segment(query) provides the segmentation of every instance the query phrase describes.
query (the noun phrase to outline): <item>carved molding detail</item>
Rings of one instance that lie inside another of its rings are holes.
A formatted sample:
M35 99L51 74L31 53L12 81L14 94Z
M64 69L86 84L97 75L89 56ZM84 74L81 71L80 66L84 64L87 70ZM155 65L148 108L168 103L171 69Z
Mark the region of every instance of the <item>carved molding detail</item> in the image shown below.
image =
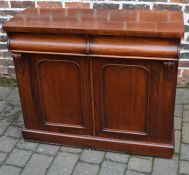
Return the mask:
M24 60L22 58L22 54L20 53L12 53L13 58L15 63L15 69L17 69L17 71L21 74L23 74L24 73L26 69Z
M174 70L175 62L176 61L164 61L163 65L164 63L164 76L165 80L170 81L174 76L174 72L175 68Z
M16 59L21 59L21 53L12 53L13 58Z

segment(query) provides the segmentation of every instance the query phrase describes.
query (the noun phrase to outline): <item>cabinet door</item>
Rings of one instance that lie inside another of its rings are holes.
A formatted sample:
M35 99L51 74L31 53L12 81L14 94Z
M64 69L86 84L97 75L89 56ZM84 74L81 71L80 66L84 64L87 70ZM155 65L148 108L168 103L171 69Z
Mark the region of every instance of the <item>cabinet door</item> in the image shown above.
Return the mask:
M53 55L27 55L27 58L30 62L31 81L32 85L35 106L37 110L37 118L41 128L45 130L65 133L78 134L88 134L92 131L91 116L90 88L89 60L81 57L76 58L63 56Z
M172 121L171 117L172 113L172 108L170 113L163 111L162 114L164 116L159 117L159 113L161 112L163 107L160 103L161 103L159 95L160 79L160 75L163 69L161 61L129 59L117 59L93 58L94 96L94 100L95 128L97 136L106 137L117 139L121 139L151 141L155 140L157 143L160 138L165 137L163 131L168 130L163 125L162 117L170 119L170 123L166 123L168 128L172 128ZM169 103L172 95L174 91L170 92L168 97L165 95L164 101ZM167 143L169 138L172 138L170 131L167 137ZM162 125L162 131L158 131L156 128L161 128Z

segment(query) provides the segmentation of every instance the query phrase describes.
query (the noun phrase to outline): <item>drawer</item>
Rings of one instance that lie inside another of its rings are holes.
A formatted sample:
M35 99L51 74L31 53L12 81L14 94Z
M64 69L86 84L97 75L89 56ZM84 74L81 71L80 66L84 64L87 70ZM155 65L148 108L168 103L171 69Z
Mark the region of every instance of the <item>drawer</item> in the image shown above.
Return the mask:
M109 58L114 57L123 58L127 56L133 56L148 57L148 59L161 59L166 58L170 59L177 58L179 53L179 39L166 39L150 38L138 37L102 36L68 35L58 35L56 34L52 35L44 34L16 33L9 36L10 39L9 44L9 49L15 52L43 53L54 54L75 55L104 57L108 56ZM152 57L159 57L157 58L150 58Z

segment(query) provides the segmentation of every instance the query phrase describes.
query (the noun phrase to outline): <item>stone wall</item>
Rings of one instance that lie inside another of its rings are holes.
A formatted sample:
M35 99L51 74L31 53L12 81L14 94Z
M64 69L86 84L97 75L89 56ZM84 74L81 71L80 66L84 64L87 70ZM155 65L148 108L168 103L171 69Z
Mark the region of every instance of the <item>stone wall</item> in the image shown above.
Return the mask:
M179 64L178 79L178 85L183 86L189 84L189 0L4 0L0 1L0 76L14 77L14 67L11 55L7 50L6 39L7 41L6 35L2 29L2 24L7 20L14 16L18 12L28 7L41 7L46 8L44 7L52 8L56 7L65 8L93 8L97 9L102 8L121 9L119 10L126 9L135 9L158 10L180 10L184 12L185 35L182 41L180 60Z

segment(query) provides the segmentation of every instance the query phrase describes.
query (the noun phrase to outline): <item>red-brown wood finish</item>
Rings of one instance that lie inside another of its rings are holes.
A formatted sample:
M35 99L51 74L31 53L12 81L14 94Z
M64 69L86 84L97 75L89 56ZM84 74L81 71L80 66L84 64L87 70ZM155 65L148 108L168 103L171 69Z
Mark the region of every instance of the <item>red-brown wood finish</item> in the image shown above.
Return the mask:
M132 10L128 10L100 9L93 9L95 10L87 9L64 9L58 8L50 9L46 8L42 9L38 8L30 8L18 14L9 22L4 24L4 29L8 32L17 32L52 33L58 33L90 35L109 35L118 36L122 35L127 36L142 36L179 38L183 36L183 31L184 29L182 17L182 13L178 11L166 11L168 12L160 11Z
M123 11L115 10L63 9L27 9L17 15L3 26L9 37L8 48L13 52L13 56L21 101L25 125L23 135L25 139L54 143L126 152L134 154L149 155L164 157L172 157L174 150L174 134L173 121L175 96L180 40L183 35L183 21L181 12L170 12L134 10Z

